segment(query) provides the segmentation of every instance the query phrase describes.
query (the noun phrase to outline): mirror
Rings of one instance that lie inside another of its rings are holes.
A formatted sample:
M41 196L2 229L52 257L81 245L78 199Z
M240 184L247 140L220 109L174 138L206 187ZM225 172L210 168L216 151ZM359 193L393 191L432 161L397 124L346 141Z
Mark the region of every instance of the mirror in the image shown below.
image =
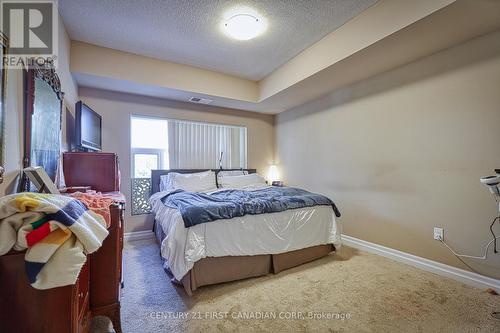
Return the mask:
M5 126L5 101L6 79L6 71L3 66L0 66L0 185L3 181L3 176L4 170L3 166L5 161L4 160L5 142L4 138L5 134L4 130ZM3 57L7 52L7 48L8 44L7 39L4 35L0 33L0 59L3 59Z
M62 117L63 95L59 79L53 68L48 64L43 66L28 70L25 75L25 101L24 128L25 132L24 143L24 152L23 167L34 166L43 166L50 178L55 181L58 168L61 150L61 133ZM22 185L22 190L29 191L34 191L35 189L30 183L27 178L23 174Z

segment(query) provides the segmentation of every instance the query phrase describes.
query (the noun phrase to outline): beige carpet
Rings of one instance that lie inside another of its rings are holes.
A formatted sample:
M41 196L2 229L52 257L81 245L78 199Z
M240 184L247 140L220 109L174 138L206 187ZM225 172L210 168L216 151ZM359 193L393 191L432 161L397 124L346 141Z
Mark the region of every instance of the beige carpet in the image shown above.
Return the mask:
M500 308L500 296L493 296L481 290L378 256L344 247L337 253L311 263L273 275L199 289L193 297L187 297L183 290L171 284L161 268L158 245L153 241L136 241L126 246L124 254L125 286L122 302L122 323L124 333L143 332L353 332L500 332L500 321L492 318L489 313ZM95 324L92 332L110 332L103 324ZM245 316L276 316L276 319L245 319ZM309 319L310 312L319 317ZM222 320L213 316L227 317Z

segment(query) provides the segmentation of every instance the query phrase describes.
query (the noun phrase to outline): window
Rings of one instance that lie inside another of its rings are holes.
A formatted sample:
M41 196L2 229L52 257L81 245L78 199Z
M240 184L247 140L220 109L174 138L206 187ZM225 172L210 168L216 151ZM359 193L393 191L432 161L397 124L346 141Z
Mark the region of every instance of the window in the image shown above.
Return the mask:
M134 178L147 178L151 176L151 169L159 169L160 154L156 153L135 153L133 162L134 168L133 166L134 172Z
M191 168L195 169L226 168L247 168L247 132L246 127L207 123L166 119L149 117L131 116L131 134L132 214L137 215L149 212L148 198L151 186L150 182L151 170L158 169L174 169Z
M149 194L151 186L150 182L151 170L158 169L168 169L168 124L167 120L154 118L131 116L131 173L132 177L131 184L131 205L132 215L136 215L148 213L150 209L148 202Z
M131 119L131 144L132 166L132 172L133 178L151 178L151 169L168 169L168 121L163 119L139 117L133 116Z

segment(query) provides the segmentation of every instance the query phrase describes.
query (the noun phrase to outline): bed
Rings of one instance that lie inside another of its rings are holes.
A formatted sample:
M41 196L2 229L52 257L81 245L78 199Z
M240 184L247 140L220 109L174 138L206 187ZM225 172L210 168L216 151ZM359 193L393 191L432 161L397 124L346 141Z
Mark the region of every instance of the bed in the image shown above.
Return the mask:
M165 202L165 197L174 192L160 192L161 177L173 172L180 174L195 174L206 170L189 169L175 170L152 170L152 193L150 201L154 218L154 233L159 244L164 269L171 277L173 282L183 286L187 294L191 295L198 287L276 273L328 255L341 245L341 231L336 219L335 205L315 205L276 212L257 214L249 214L192 225L187 228L183 210ZM250 189L244 193L255 193L275 190L275 188L264 186L258 189ZM234 168L214 171L217 181L219 172L236 171ZM210 197L229 191L220 190L207 193ZM256 169L237 169L250 174L256 173Z

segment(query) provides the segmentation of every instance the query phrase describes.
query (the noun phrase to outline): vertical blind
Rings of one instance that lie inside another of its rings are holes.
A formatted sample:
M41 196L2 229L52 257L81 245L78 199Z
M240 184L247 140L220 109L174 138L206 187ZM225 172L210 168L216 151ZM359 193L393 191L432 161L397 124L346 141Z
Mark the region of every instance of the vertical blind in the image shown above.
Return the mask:
M247 136L246 127L183 121L169 120L168 125L169 166L171 169L178 168L218 168L220 156L222 151L222 168L247 168Z

